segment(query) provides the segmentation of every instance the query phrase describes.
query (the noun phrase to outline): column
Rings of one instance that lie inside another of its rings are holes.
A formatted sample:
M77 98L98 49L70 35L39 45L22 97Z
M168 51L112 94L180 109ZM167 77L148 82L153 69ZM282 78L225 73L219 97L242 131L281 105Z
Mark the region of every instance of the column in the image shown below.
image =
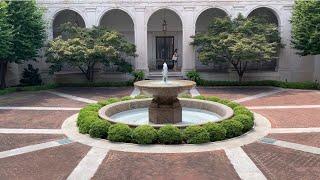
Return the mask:
M182 44L183 47L182 52L183 50L182 59L183 59L182 66L182 72L184 73L195 69L195 52L194 47L189 43L193 42L193 38L192 40L191 36L195 35L195 31L194 12L194 7L184 7L184 10L182 14L183 15L182 19L183 25L183 40Z
M147 73L149 72L147 54L147 23L146 25L147 20L145 18L145 8L143 7L138 7L136 8L135 9L135 23L134 27L135 31L135 41L137 53L138 57L135 58L135 69L137 70L141 70Z
M96 18L97 17L97 13L95 12L97 12L95 7L89 7L85 9L86 16L82 18L86 18L84 20L86 24L86 28L92 28L93 26L97 26L100 25L95 23L99 23Z

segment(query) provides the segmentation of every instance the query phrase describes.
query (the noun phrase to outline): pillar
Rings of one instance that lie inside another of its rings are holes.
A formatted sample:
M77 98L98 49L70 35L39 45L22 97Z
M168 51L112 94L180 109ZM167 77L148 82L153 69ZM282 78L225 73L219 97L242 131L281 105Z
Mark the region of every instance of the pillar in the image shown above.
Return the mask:
M135 41L137 53L138 57L135 58L135 69L137 70L141 70L147 73L149 72L148 66L147 51L147 22L146 24L147 21L145 17L145 8L143 7L137 7L139 8L135 8L135 17L136 21L134 26L135 32Z

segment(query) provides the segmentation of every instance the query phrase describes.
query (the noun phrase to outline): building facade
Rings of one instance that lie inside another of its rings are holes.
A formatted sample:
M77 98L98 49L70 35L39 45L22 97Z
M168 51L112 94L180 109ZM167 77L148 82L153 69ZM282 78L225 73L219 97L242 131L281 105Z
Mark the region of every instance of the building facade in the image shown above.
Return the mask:
M236 17L240 13L246 17L250 16L263 15L271 22L277 25L281 34L282 42L286 46L280 50L280 58L271 62L262 64L258 63L250 65L250 71L243 77L248 80L263 80L267 79L271 80L294 81L314 81L320 79L320 58L316 56L302 57L296 55L296 51L292 49L290 44L291 32L291 26L290 21L294 0L202 0L82 0L37 0L38 5L44 9L48 35L49 40L61 34L58 27L65 22L70 22L75 23L79 26L89 28L95 26L102 26L119 31L130 41L136 45L138 57L129 60L133 65L135 69L144 71L148 74L159 71L163 62L171 58L173 50L177 49L178 55L177 73L183 74L188 71L196 69L200 72L203 78L213 80L236 80L236 74L229 65L203 65L198 60L196 51L194 47L189 44L193 41L191 37L197 33L205 32L208 26L208 22L214 17L221 17L225 16ZM54 75L48 75L48 66L43 57L33 64L40 68L43 78L46 82L55 81L80 82L84 79L76 69L66 67L63 71ZM110 73L101 67L100 72L96 78L102 81L107 80L116 80L129 78L128 76L120 73ZM9 71L9 83L13 84L17 83L24 65L11 64Z

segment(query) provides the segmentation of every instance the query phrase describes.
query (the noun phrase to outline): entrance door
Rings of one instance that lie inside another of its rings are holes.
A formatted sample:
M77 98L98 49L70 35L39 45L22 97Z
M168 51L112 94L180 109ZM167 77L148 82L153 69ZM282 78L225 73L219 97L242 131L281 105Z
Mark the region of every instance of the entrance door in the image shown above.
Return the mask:
M174 37L172 36L163 36L159 37L156 37L156 68L158 69L162 69L162 66L165 61L168 65L168 68L171 69L173 68L172 56L174 51Z

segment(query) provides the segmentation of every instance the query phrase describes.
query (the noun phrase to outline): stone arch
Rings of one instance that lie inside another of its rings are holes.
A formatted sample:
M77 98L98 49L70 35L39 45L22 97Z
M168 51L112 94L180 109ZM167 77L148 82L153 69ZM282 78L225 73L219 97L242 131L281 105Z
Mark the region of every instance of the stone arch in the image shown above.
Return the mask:
M125 36L130 42L134 43L135 41L134 37L135 25L134 19L133 19L131 14L130 14L125 10L117 8L113 8L115 9L109 9L103 12L98 21L99 26L102 26L107 28L111 30L115 30L119 32Z
M223 17L230 16L230 14L224 9L217 7L208 7L210 8L205 8L199 12L196 16L195 27L196 32L202 32L206 30L207 28L207 26L212 18L217 17ZM201 27L202 26L204 27Z
M268 22L276 24L279 27L281 27L281 22L279 14L274 8L266 6L259 6L255 8L254 8L250 11L249 12L246 16L247 17L261 16L265 16L265 18L269 18L267 20Z
M273 8L268 6L259 6L254 8L245 16L248 17L257 17L261 16L262 18L266 19L267 22L275 24L278 28L279 32L281 31L281 22L279 14L276 9ZM260 71L276 71L279 64L279 59L273 59L273 60L266 62L260 62L258 61L254 62L250 62L247 69L253 71L259 70ZM279 56L281 52L281 51L279 48L278 50Z
M148 17L147 22L147 49L148 65L150 70L157 70L161 69L162 63L167 61L169 69L173 69L173 65L172 56L174 49L178 49L179 58L178 59L178 64L175 65L179 71L182 66L183 61L182 57L183 51L183 43L182 45L183 37L183 22L179 12L174 9L170 8L158 8L151 13ZM163 29L163 23L165 19L167 25L167 29L165 32Z
M55 14L52 21L52 28L53 38L55 38L60 35L61 35L61 31L59 29L62 24L69 22L83 28L87 26L86 25L84 18L83 18L80 13L75 10L71 9L62 9L55 13Z

